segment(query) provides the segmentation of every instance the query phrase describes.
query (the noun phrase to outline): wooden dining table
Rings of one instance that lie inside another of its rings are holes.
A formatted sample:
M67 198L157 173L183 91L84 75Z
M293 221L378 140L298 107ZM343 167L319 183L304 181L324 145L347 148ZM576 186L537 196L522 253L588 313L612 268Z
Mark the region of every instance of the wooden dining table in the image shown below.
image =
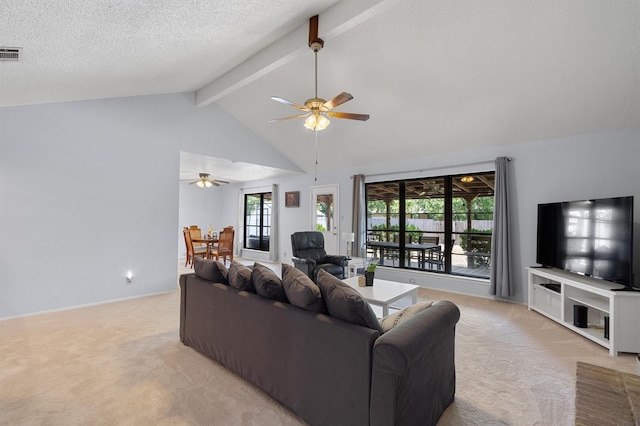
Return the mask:
M196 244L197 243L202 243L206 244L206 257L207 259L211 259L211 255L213 251L213 249L218 242L218 238L203 238L201 239L192 239L192 243Z

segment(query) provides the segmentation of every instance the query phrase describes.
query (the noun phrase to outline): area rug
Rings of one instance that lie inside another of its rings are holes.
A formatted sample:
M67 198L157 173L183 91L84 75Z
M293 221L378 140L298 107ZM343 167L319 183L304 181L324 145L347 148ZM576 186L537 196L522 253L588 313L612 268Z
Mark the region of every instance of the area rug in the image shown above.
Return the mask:
M578 361L576 373L576 410L575 425L637 425L640 418L640 376L622 372Z

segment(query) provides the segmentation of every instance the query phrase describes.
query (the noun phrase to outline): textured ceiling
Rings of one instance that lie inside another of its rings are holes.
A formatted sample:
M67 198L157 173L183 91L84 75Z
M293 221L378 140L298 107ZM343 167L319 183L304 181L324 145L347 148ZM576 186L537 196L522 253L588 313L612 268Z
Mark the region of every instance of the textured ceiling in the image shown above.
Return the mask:
M179 1L73 0L31 1L17 0L3 0L0 6L0 46L23 48L23 61L19 63L1 63L0 105L14 105L194 91L240 63L250 56L300 25L312 14L319 12L336 1L259 0L225 1L183 0Z
M215 102L303 169L313 171L313 133L303 128L301 119L269 124L267 120L295 114L296 110L268 99L277 95L299 104L313 96L313 54L307 47L307 18L319 13L319 36L325 39L325 48L318 54L319 96L328 99L345 90L355 97L335 110L371 114L369 122L333 119L330 127L319 133L319 169L336 168L438 153L640 126L640 0L464 0L368 0L316 1L278 0L141 2L87 0L43 1L4 0L0 9L0 45L24 48L22 63L0 63L0 106L189 91L197 91L198 103Z

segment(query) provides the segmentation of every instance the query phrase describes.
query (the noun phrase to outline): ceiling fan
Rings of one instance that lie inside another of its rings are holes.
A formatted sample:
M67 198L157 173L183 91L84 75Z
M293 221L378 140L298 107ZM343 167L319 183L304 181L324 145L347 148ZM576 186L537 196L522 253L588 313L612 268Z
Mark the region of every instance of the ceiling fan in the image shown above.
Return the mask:
M209 174L207 173L199 173L199 179L196 180L192 182L189 183L192 184L196 184L198 187L203 188L209 188L213 186L220 186L220 184L227 184L230 182L220 180L212 179L209 178Z
M323 48L324 41L318 37L318 17L317 15L310 18L309 25L309 47L314 51L315 57L315 97L309 99L305 101L304 106L294 103L279 97L271 97L272 100L291 106L303 112L297 115L271 120L268 122L274 122L300 118L306 118L304 125L310 130L319 131L325 129L330 123L328 117L365 121L369 119L369 114L358 114L333 111L334 108L354 98L350 93L343 92L328 101L318 97L317 90L318 85L317 58L317 54Z

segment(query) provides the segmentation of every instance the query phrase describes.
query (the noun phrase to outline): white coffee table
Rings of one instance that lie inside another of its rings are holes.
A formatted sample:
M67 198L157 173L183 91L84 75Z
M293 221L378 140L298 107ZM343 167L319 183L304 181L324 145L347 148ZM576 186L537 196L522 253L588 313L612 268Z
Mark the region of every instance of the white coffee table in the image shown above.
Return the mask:
M383 317L388 315L390 304L409 295L412 299L412 304L417 303L417 293L418 285L408 284L383 280L375 278L373 286L361 287L358 286L358 277L353 277L342 280L347 284L357 290L370 304L382 307L383 313Z
M364 268L367 266L366 261L366 259L357 257L352 257L352 258L348 260L348 264L346 268L346 275L348 279L357 275L357 269L360 268Z

